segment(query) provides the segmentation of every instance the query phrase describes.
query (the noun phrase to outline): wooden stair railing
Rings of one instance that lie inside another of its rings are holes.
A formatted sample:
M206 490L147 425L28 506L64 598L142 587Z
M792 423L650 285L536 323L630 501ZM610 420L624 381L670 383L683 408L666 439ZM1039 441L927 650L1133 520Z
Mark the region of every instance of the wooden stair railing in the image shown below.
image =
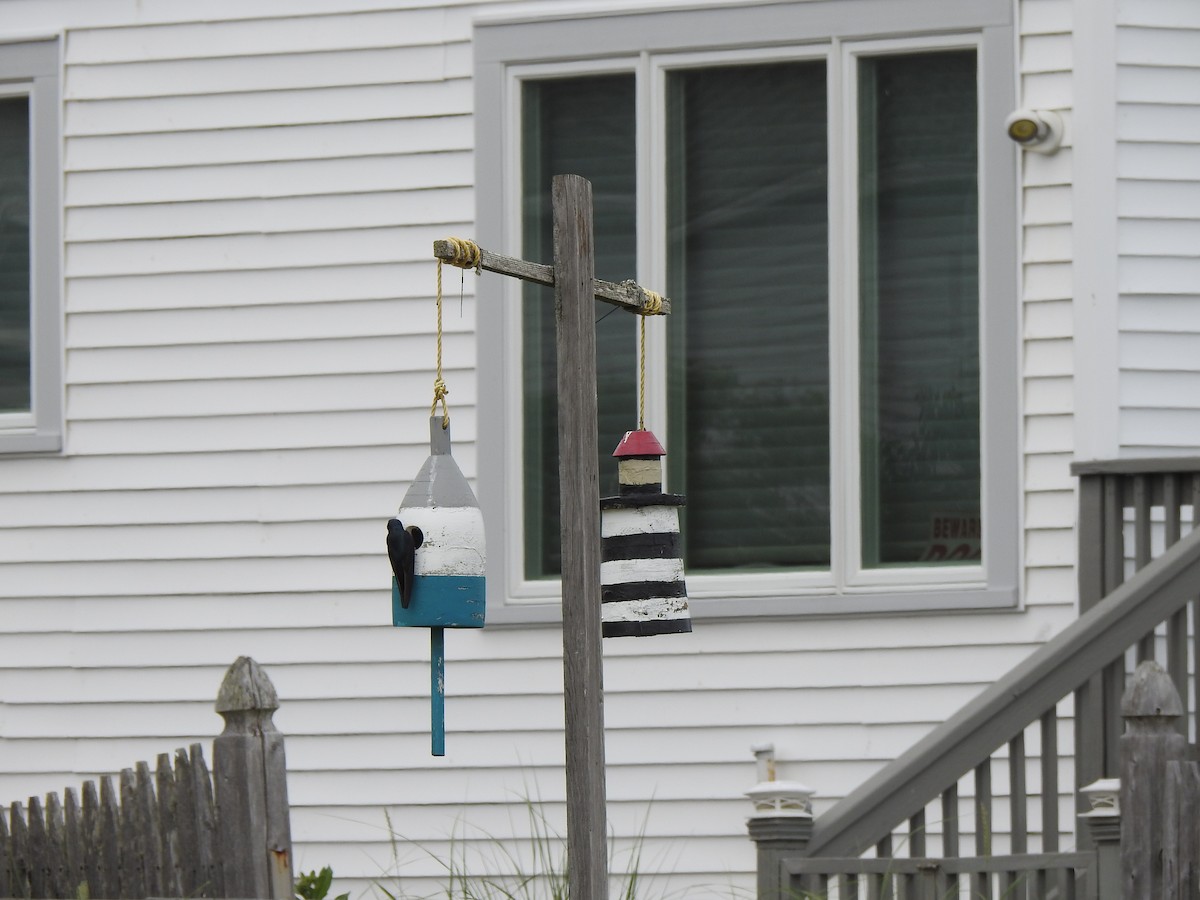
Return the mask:
M881 858L925 856L939 834L942 858L991 855L993 835L1006 833L1012 854L1059 852L1059 832L1071 832L1075 823L1059 821L1060 777L1074 789L1117 772L1116 744L1121 728L1119 705L1127 671L1139 661L1159 656L1185 703L1181 726L1186 731L1200 686L1187 675L1188 605L1200 603L1200 530L1181 536L1200 514L1200 459L1077 464L1073 470L1080 478L1080 617L927 736L815 820L803 857L849 857L871 852ZM1074 708L1062 710L1075 724L1074 749L1060 755L1060 705L1074 694ZM1006 762L999 793L1008 797L1007 808L997 808L993 796L993 762ZM1026 751L1026 739L1034 744L1036 803L1027 787L1031 757ZM1086 830L1076 836L1078 850L1091 846ZM974 848L960 847L960 837L973 832ZM1040 832L1039 847L1029 847L1029 836ZM1167 547L1157 558L1152 558L1155 545ZM1074 778L1059 770L1073 766Z

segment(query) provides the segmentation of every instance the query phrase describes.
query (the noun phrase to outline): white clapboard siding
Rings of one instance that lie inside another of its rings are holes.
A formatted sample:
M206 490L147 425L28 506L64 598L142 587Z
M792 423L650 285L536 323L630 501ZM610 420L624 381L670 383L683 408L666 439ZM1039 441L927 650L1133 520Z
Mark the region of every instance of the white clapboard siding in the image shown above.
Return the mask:
M1022 289L1023 386L1022 391L1024 470L1023 539L1024 599L1031 608L1039 605L1060 606L1073 603L1074 484L1067 467L1073 446L1072 265L1072 174L1069 142L1053 156L1021 153ZM1019 105L1054 110L1069 120L1072 103L1073 10L1069 0L1024 0L1017 9L1021 34ZM1064 546L1073 548L1064 556Z
M1122 453L1133 455L1194 452L1200 448L1200 406L1189 392L1200 372L1200 323L1190 311L1200 294L1196 279L1200 274L1200 217L1196 205L1200 200L1200 22L1177 6L1155 2L1144 9L1122 8L1117 15L1118 210L1120 411L1118 437Z
M435 346L433 239L471 235L475 211L471 23L486 5L405 0L211 0L201 20L174 2L65 2L17 5L33 30L64 31L66 452L0 464L0 803L57 788L217 734L222 724L211 707L224 668L241 653L265 665L281 697L298 868L335 867L336 889L367 896L394 864L384 813L391 817L408 889L432 893L455 829L477 828L457 846L487 851L498 837L529 835L524 799L534 797L561 831L563 818L561 634L557 626L496 628L447 634L447 758L429 756L429 635L390 627L384 527L425 456ZM1022 161L1024 601L1022 612L820 619L794 623L697 621L694 634L605 644L609 818L620 841L645 833L644 870L675 872L662 889L695 898L749 889L754 861L742 792L757 779L750 745L772 740L782 776L813 784L823 811L1070 621L1073 597L1071 149ZM475 354L475 307L474 275L447 271L443 352L457 461L469 478L477 472ZM1071 114L1072 0L1021 0L1021 82L1024 101ZM1188 182L1189 156L1127 142L1119 158L1124 177L1155 183L1128 198L1130 218L1156 218L1173 182ZM536 0L530 11L551 16L574 8L564 0ZM1000 808L994 831L1001 844L1008 814Z

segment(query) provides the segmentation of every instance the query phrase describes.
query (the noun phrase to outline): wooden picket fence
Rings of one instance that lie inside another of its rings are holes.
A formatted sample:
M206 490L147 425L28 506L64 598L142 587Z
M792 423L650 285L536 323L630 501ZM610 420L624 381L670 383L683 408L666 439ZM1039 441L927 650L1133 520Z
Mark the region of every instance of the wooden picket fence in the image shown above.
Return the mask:
M169 754L160 754L153 774L145 761L120 773L118 790L110 776L83 784L81 805L73 788L66 788L62 803L57 793L48 794L44 805L34 796L26 806L14 802L9 809L9 828L0 817L0 846L8 848L0 865L0 898L49 898L223 897L222 870L216 863L216 814L211 778L199 743L177 751L173 769Z
M74 788L65 789L61 802L57 793L9 805L7 819L0 809L0 898L83 900L140 900L147 897L269 898L280 900L292 897L291 850L282 737L270 720L279 703L269 679L254 661L243 656L229 668L218 696L217 710L226 720L226 730L214 740L214 771L210 773L200 744L176 751L173 767L170 754L160 754L153 772L146 761L121 771L115 786L112 775L83 784L81 803Z

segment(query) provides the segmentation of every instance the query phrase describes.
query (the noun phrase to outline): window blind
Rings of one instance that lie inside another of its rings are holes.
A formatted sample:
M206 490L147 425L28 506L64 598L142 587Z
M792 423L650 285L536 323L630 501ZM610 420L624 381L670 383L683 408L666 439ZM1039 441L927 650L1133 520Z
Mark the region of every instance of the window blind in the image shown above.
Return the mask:
M0 413L31 411L30 238L30 152L29 101L27 97L0 97Z
M553 259L551 180L557 174L577 174L592 182L593 192L596 278L618 281L636 277L636 140L634 75L620 74L525 81L522 91L522 149L523 253L527 259L550 264ZM553 577L561 572L559 504L555 316L552 290L527 284L523 290L523 453L525 516L525 572L527 578ZM616 464L611 455L624 432L637 426L635 316L597 302L598 454L601 496L617 494Z
M688 570L830 566L830 532L827 131L825 62L810 61L674 71L668 80L668 290L676 302L669 324L669 487L689 496L684 515L685 557Z

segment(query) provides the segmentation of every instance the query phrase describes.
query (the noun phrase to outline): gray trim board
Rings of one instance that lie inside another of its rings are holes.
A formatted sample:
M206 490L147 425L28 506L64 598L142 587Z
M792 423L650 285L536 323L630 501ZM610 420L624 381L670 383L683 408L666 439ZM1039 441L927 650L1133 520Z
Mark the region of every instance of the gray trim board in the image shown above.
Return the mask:
M31 140L31 259L32 427L6 428L0 424L0 453L33 453L58 451L62 446L63 365L62 334L63 329L61 259L61 194L60 61L58 39L0 43L0 87L6 81L30 84Z

